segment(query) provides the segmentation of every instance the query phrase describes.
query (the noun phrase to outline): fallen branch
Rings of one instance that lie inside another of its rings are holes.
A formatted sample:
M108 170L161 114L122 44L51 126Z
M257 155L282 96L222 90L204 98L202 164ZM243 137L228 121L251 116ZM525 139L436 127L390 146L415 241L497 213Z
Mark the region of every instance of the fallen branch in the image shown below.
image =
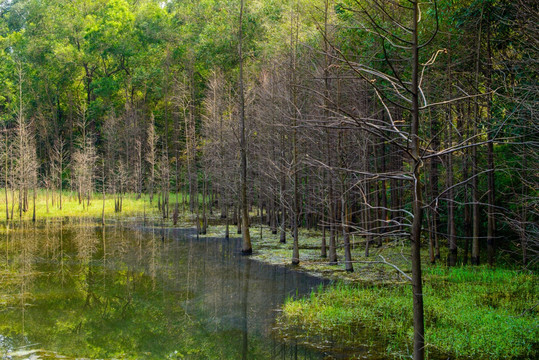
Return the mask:
M519 316L520 317L524 316L525 313L531 311L537 307L538 305L539 307L539 302L538 302L530 308L524 310Z
M410 281L412 280L410 276L408 275L402 270L395 265L386 261L386 259L381 255L377 255L383 260L379 261L354 261L358 263L373 264L385 264L390 266L397 270L399 273L403 275L406 279Z

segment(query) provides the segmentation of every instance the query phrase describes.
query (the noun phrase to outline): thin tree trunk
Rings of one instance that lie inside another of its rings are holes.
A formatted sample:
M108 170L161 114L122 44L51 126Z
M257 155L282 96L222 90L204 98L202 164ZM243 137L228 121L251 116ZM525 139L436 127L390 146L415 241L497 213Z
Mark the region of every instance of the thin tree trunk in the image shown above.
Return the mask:
M5 132L5 196L6 216L6 222L10 219L9 214L8 190L8 179L9 173L8 160L9 156L8 143L8 134L9 133Z
M105 223L105 163L103 160L102 173L102 195L103 199L102 204L102 224L104 227Z
M230 220L228 214L228 205L225 205L226 224L225 235L225 239L228 239L229 237L229 226Z
M478 174L479 172L477 146L473 146L472 149L473 195L473 210L472 208L473 216L473 237L472 250L471 265L480 265L479 243L480 233L480 208L479 201L480 197L479 190L479 183ZM480 49L482 30L482 21L479 21L479 27L476 52L476 78L475 80L477 89L479 89L480 54ZM473 129L473 134L474 138L478 136L478 125L481 115L478 101L476 98L475 103L475 119ZM481 19L482 17L483 11L481 11Z
M431 227L429 239L429 247L430 261L433 265L440 256L438 242L439 214L437 205L431 211L431 217L430 221ZM439 196L438 180L439 182L438 170L439 158L435 157L430 160L430 176L429 180L430 190L430 195L433 200ZM430 124L430 136L432 140L432 146L434 151L439 151L440 142L439 137L439 127L438 120L436 115L432 116L429 110ZM438 202L434 203L438 205Z
M285 169L284 171L285 163L285 142L284 135L281 135L281 163L282 167L281 171L280 188L280 196L281 212L280 235L280 243L286 243L286 221L287 217L286 206L284 199L285 198L286 184Z
M413 8L412 73L412 103L413 109L412 113L411 136L411 145L412 165L414 182L413 191L413 219L411 235L412 259L412 283L413 305L414 343L413 360L423 360L425 352L423 298L420 249L421 245L421 234L423 214L423 206L421 176L421 167L419 133L419 58L418 36L419 6L418 0L412 3Z
M346 197L343 193L341 200L341 219L343 235L344 250L345 258L345 270L348 272L354 272L353 265L351 255L350 245L349 228L349 216L348 211L349 213Z
M367 203L363 207L363 211L361 211L362 215L363 227L366 231L365 238L365 257L369 257L370 245L372 242L371 223L373 210L372 212L368 203L370 199L368 194L369 190L369 184L364 184L365 189L363 191L365 194L365 198ZM376 204L376 208L378 208L379 204ZM378 196L375 192L375 195L378 199Z
M330 134L329 128L325 130L326 140L326 150L327 162L329 169L328 198L328 219L330 236L329 234L329 264L333 265L337 265L337 259L335 233L335 215L333 185L333 179L331 170L332 162ZM326 121L329 121L330 91L330 78L329 73L330 63L330 59L328 36L328 25L329 1L326 0L324 4L325 5L324 18L324 116Z
M62 198L63 184L62 180L63 166L63 155L62 153L60 157L59 174L59 209L62 210Z
M457 262L457 246L456 237L455 214L455 209L453 185L453 153L450 152L447 156L447 175L446 179L447 183L447 187L448 223L447 222L448 230L448 249L449 247L448 262L448 266L455 266ZM450 104L447 107L447 131L446 140L447 144L446 148L450 149L452 146L452 133L453 123L452 108ZM448 50L448 67L447 71L448 77L448 89L449 97L451 97L452 78L451 69L451 54ZM449 44L451 44L451 37L449 37Z
M252 254L252 248L249 229L249 218L247 192L247 155L245 129L245 102L244 95L243 72L243 54L242 50L243 42L243 22L244 0L241 0L240 8L239 31L239 73L240 119L240 131L241 141L240 145L241 151L241 195L242 217L242 253L246 255Z
M487 62L486 90L489 94L487 97L487 118L489 122L489 130L487 134L488 143L487 144L487 161L488 171L487 176L488 194L487 199L488 203L487 212L487 238L488 262L490 266L494 266L494 259L495 251L494 246L496 227L496 222L494 213L495 209L496 188L495 187L495 169L493 143L493 131L490 130L494 128L492 112L492 96L491 92L492 74L492 65L491 32L490 18L491 14L489 10L487 13L488 22L487 33L487 52L488 64Z
M322 223L322 234L321 247L321 251L320 256L323 258L327 258L327 254L326 235L326 230L325 217L324 210L323 207L321 212L322 214L321 225Z
M387 214L388 203L387 194L387 180L382 178L381 183L381 203L382 207L381 218L382 222L381 225L382 227L380 232L381 234L378 242L378 246L382 246L383 235L382 234L386 232ZM387 169L386 168L386 153L385 151L386 145L385 141L380 144L381 152L381 161L382 173L385 174Z
M49 187L47 183L45 186L46 202L46 212L48 215L49 211Z
M36 188L34 183L33 192L33 212L32 221L35 222L36 220Z
M11 175L11 214L10 218L13 220L14 213L15 199L15 189L13 165L13 156L11 156L10 164L11 170L12 168Z
M207 219L206 208L207 188L207 182L206 177L204 177L203 184L203 193L202 204L203 208L202 213L202 234L206 234L207 232Z

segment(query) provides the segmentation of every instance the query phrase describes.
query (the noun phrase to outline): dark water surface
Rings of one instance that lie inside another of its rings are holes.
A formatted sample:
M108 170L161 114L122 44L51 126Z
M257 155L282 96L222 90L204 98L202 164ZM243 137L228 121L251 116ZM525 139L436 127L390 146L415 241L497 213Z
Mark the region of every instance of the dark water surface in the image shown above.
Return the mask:
M187 236L188 230L166 230L164 236L159 228L132 230L120 225L103 228L90 223L79 221L69 223L51 222L39 225L23 224L22 228L0 229L0 359L106 358L153 359L323 359L323 355L276 339L272 330L277 311L287 296L301 296L320 284L321 280L281 267L265 265L239 255L237 240L199 239Z

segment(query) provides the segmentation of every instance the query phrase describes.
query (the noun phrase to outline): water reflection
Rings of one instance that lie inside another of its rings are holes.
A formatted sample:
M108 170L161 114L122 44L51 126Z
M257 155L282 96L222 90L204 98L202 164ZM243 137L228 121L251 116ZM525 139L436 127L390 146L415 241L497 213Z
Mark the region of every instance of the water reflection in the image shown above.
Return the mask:
M321 355L277 340L271 335L276 311L286 297L307 292L320 281L282 268L264 265L238 256L236 240L191 238L182 230L168 230L163 234L160 229L129 230L122 226L100 227L81 220L67 224L51 221L37 225L24 223L15 227L0 229L0 355L3 359L27 358L31 355L42 359L62 356L96 358L175 359L321 359Z

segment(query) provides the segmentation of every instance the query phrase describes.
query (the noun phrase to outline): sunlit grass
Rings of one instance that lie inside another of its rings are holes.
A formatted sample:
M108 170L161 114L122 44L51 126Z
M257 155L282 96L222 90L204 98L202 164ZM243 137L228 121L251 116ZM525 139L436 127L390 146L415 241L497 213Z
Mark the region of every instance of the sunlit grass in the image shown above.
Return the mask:
M36 199L35 206L37 219L50 218L73 217L101 219L103 208L103 198L101 193L96 193L92 195L89 205L85 202L80 204L76 192L66 191L62 192L62 207L60 210L59 201L59 192L54 193L54 204L53 204L51 191L47 193L42 189L36 191ZM139 198L138 194L129 193L123 195L122 206L122 212L115 212L115 200L111 194L105 194L105 218L132 217L154 216L158 215L158 211L157 207L158 201L155 195L151 204L148 194L144 194ZM15 191L15 206L13 209L13 220L31 220L33 216L33 208L34 206L32 190L28 195L28 207L27 211L22 213L22 219L19 215L18 193ZM5 190L0 188L0 219L6 219ZM12 207L12 195L9 191L8 196L9 217L11 217ZM170 194L170 202L174 203L176 194ZM179 199L184 199L184 195Z

